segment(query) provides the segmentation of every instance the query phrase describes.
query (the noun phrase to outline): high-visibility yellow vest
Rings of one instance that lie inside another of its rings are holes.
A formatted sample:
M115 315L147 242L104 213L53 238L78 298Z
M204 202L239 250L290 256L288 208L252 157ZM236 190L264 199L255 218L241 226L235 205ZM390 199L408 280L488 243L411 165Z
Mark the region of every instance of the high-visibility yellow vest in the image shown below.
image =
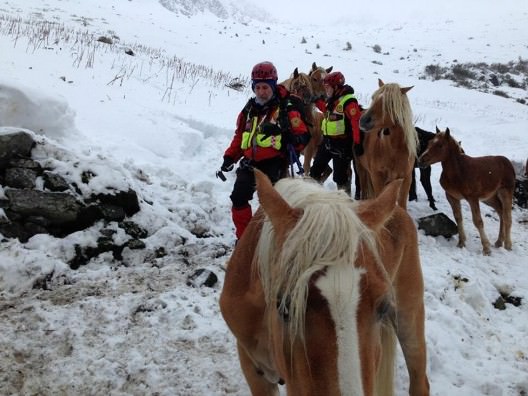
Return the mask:
M345 127L344 106L345 102L351 99L355 99L355 96L352 94L347 94L340 98L340 99L334 110L331 112L327 112L322 122L321 128L323 135L332 136L336 136L345 134Z
M251 131L244 131L242 134L241 148L244 150L249 148L258 146L266 148L271 147L277 150L280 150L282 146L281 144L282 136L280 135L275 135L267 136L262 133L260 129L260 124L258 124L258 117L253 117L251 121ZM279 110L277 110L271 118L274 119L277 114Z

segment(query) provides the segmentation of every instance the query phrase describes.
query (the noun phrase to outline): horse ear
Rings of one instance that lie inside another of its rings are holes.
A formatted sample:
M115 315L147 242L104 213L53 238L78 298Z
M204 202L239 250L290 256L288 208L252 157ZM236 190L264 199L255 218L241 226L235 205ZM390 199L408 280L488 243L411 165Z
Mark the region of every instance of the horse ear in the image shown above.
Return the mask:
M316 71L317 69L317 67L316 62L313 62L312 65L312 71Z
M436 127L436 133L440 133L441 131L438 127L437 125Z
M447 135L445 136L450 136L450 132L449 128L446 128L445 134Z
M298 69L297 66L294 70L294 71L293 75L295 79L297 79L299 75Z
M302 215L303 211L300 209L292 208L275 189L267 176L262 172L257 169L254 169L254 173L256 182L256 188L260 203L264 211L270 219L276 233L284 235L288 231L289 231Z
M383 85L385 85L383 81L379 78L378 79L378 85L380 89Z
M329 73L333 70L333 66L332 66L326 69L327 74L328 73Z
M405 95L405 94L413 88L413 86L409 86L411 87L405 87L401 88L401 93Z
M375 231L377 231L383 227L386 222L390 219L397 205L398 196L402 185L403 179L398 179L393 181L386 186L378 197L359 202L357 213L360 218L367 226Z

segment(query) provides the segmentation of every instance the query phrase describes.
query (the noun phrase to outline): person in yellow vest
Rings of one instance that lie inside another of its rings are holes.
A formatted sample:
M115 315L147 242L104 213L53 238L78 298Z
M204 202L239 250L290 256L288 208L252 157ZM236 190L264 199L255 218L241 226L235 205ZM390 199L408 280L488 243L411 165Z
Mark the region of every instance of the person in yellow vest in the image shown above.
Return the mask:
M323 142L319 147L310 170L310 176L316 180L323 182L328 163L332 160L333 170L333 181L337 184L337 188L346 191L350 196L351 192L351 164L354 149L357 155L361 155L359 119L361 115L361 109L354 94L354 89L349 85L345 84L345 78L341 72L337 71L328 74L323 82L327 97L325 116L322 123ZM359 193L359 184L356 182L356 197Z
M284 86L277 84L277 70L271 62L261 62L254 66L251 73L252 87L255 97L250 99L239 114L237 119L235 133L229 146L225 151L221 168L222 173L231 171L236 163L240 160L236 173L236 178L231 196L232 206L232 215L237 240L241 237L252 216L252 209L249 202L253 197L255 190L255 181L253 168L257 168L266 174L273 184L285 175L289 159L293 152L297 155L309 141L310 135L302 116L303 110L299 108L299 101L292 97Z

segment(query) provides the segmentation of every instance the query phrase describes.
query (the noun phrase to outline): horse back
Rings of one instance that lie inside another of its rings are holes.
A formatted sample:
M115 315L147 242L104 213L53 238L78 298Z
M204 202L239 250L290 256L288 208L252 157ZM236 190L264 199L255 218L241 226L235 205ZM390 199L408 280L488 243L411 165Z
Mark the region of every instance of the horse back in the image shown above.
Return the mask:
M440 179L440 183L445 190L451 195L459 199L471 197L478 198L481 200L488 198L496 194L497 190L501 189L505 189L513 192L515 185L515 171L510 160L503 156L490 156L472 157L468 155L460 153L456 166L447 166L443 161L442 165L443 169Z

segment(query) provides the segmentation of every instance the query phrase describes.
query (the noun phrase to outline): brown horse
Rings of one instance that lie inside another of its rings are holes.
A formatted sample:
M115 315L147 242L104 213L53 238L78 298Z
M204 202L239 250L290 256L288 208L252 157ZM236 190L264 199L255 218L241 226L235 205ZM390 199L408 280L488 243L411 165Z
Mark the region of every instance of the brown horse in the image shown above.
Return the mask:
M396 333L404 354L410 379L410 396L429 396L429 386L426 374L426 351L424 335L423 281L419 259L416 228L410 216L395 204L401 181L392 182L375 200L353 201L343 192L328 191L318 184L304 179L282 179L273 186L264 174L255 170L257 190L261 206L238 242L228 264L220 302L221 311L228 326L236 338L241 367L253 396L279 395L278 384L286 384L287 395L364 396L393 396L393 374Z
M358 172L362 193L362 198L367 198L378 195L387 183L402 177L403 183L397 203L406 210L407 204L407 198L412 180L412 173L416 157L418 142L418 136L412 122L412 111L406 94L412 87L403 88L394 83L386 84L379 78L379 89L373 93L371 106L362 115L360 121L360 128L366 132L363 144L364 154L358 158Z
M308 124L308 128L311 136L310 142L306 146L303 151L303 167L306 174L308 174L311 166L311 162L317 151L317 149L322 140L321 123L322 123L323 115L320 111L318 111L313 102L314 92L312 86L311 79L306 73L298 72L298 68L295 68L291 77L280 84L285 86L290 92L292 94L302 99L304 106L304 115Z
M483 248L483 253L488 256L491 252L489 241L485 233L480 211L479 200L496 210L500 219L500 228L495 247L500 247L504 244L505 249L511 250L512 246L511 237L511 215L515 182L515 172L511 161L503 156L492 156L474 157L464 154L459 144L450 134L449 127L443 133L436 127L437 133L434 139L430 141L426 151L420 156L419 161L420 165L430 165L441 161L442 169L440 183L445 191L447 200L450 204L457 224L459 237L458 247L465 247L466 237L463 226L460 201L464 199L470 204L473 223L479 232Z

